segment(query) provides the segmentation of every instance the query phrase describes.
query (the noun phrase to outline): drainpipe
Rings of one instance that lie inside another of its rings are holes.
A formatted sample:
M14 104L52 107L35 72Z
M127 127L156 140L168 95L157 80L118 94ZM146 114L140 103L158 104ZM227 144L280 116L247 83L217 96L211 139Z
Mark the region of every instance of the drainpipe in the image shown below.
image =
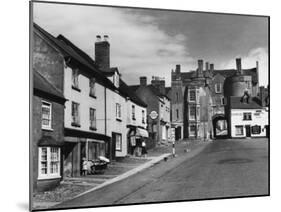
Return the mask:
M105 104L104 105L105 119L105 136L107 136L107 110L106 112L107 104L106 90L106 86L104 86L104 96L105 100L104 98ZM111 144L108 144L108 150L110 150L109 146ZM109 157L110 155L110 151L109 152Z

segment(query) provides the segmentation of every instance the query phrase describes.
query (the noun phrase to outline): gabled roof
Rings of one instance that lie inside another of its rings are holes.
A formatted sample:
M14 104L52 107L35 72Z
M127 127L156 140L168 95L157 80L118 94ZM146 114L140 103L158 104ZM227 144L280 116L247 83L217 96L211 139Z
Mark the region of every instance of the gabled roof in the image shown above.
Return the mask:
M33 24L34 28L40 32L42 34L57 47L66 58L68 57L72 58L85 68L83 69L91 74L92 74L101 82L107 87L111 89L116 89L112 82L105 76L103 74L97 67L94 61L87 54L77 47L75 45L62 35L60 35L56 38L36 24L36 23Z
M143 107L147 107L147 104L142 101L136 94L135 91L134 91L131 89L130 88L124 81L120 79L119 84L119 89L131 99L131 101Z
M249 101L248 102L244 102L242 101L242 97L237 97L231 96L229 99L230 102L229 103L231 109L262 109L261 103L259 99L255 97L249 97Z
M36 90L42 91L43 92L59 98L63 100L65 100L63 93L58 90L46 79L39 73L35 70L33 72L33 88Z

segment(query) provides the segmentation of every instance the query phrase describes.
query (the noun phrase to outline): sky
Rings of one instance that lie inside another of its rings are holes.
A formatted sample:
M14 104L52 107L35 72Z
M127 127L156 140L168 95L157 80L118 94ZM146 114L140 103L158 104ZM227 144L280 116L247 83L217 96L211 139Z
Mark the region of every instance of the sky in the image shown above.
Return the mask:
M35 2L33 9L33 21L54 36L62 34L94 59L94 44L96 40L96 35L108 35L110 44L110 67L118 67L123 79L130 85L139 84L139 76L147 76L149 82L152 76L165 77L166 85L170 87L171 77L171 71L177 64L181 65L182 73L197 69L197 60L202 58L205 62L214 63L215 69L222 69L235 68L235 58L242 57L242 68L252 68L256 66L256 61L259 61L259 83L266 86L268 82L268 27L267 18L261 17L217 14L176 11L150 10L126 8L56 4Z

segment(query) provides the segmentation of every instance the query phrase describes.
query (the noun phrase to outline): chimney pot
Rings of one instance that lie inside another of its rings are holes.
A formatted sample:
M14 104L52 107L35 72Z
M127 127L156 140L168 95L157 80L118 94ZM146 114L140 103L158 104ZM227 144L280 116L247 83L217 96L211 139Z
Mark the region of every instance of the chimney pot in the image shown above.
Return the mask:
M197 75L198 77L202 77L203 75L203 60L201 59L199 60L198 61L198 66Z
M100 42L101 40L101 36L99 35L96 36L97 42Z
M207 62L205 63L206 69L206 71L209 71L209 62Z
M237 74L242 74L242 69L241 58L236 58L236 64Z
M140 79L140 85L142 86L146 86L147 84L147 77L145 76L141 76Z
M210 64L210 72L213 72L214 70L214 64Z
M104 41L108 41L109 37L108 35L104 35Z

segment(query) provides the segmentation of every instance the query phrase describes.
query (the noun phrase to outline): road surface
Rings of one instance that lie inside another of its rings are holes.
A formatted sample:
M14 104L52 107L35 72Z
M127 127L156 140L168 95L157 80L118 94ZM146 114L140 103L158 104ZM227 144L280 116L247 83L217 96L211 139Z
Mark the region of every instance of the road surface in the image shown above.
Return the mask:
M237 139L235 140L217 140L204 145L193 152L184 153L184 149L177 149L178 157L156 165L124 180L108 186L55 206L57 208L88 206L115 205L138 203L145 203L181 200L204 199L209 198L230 197L260 195L268 195L269 191L268 184L268 139ZM191 157L192 153L195 156Z

